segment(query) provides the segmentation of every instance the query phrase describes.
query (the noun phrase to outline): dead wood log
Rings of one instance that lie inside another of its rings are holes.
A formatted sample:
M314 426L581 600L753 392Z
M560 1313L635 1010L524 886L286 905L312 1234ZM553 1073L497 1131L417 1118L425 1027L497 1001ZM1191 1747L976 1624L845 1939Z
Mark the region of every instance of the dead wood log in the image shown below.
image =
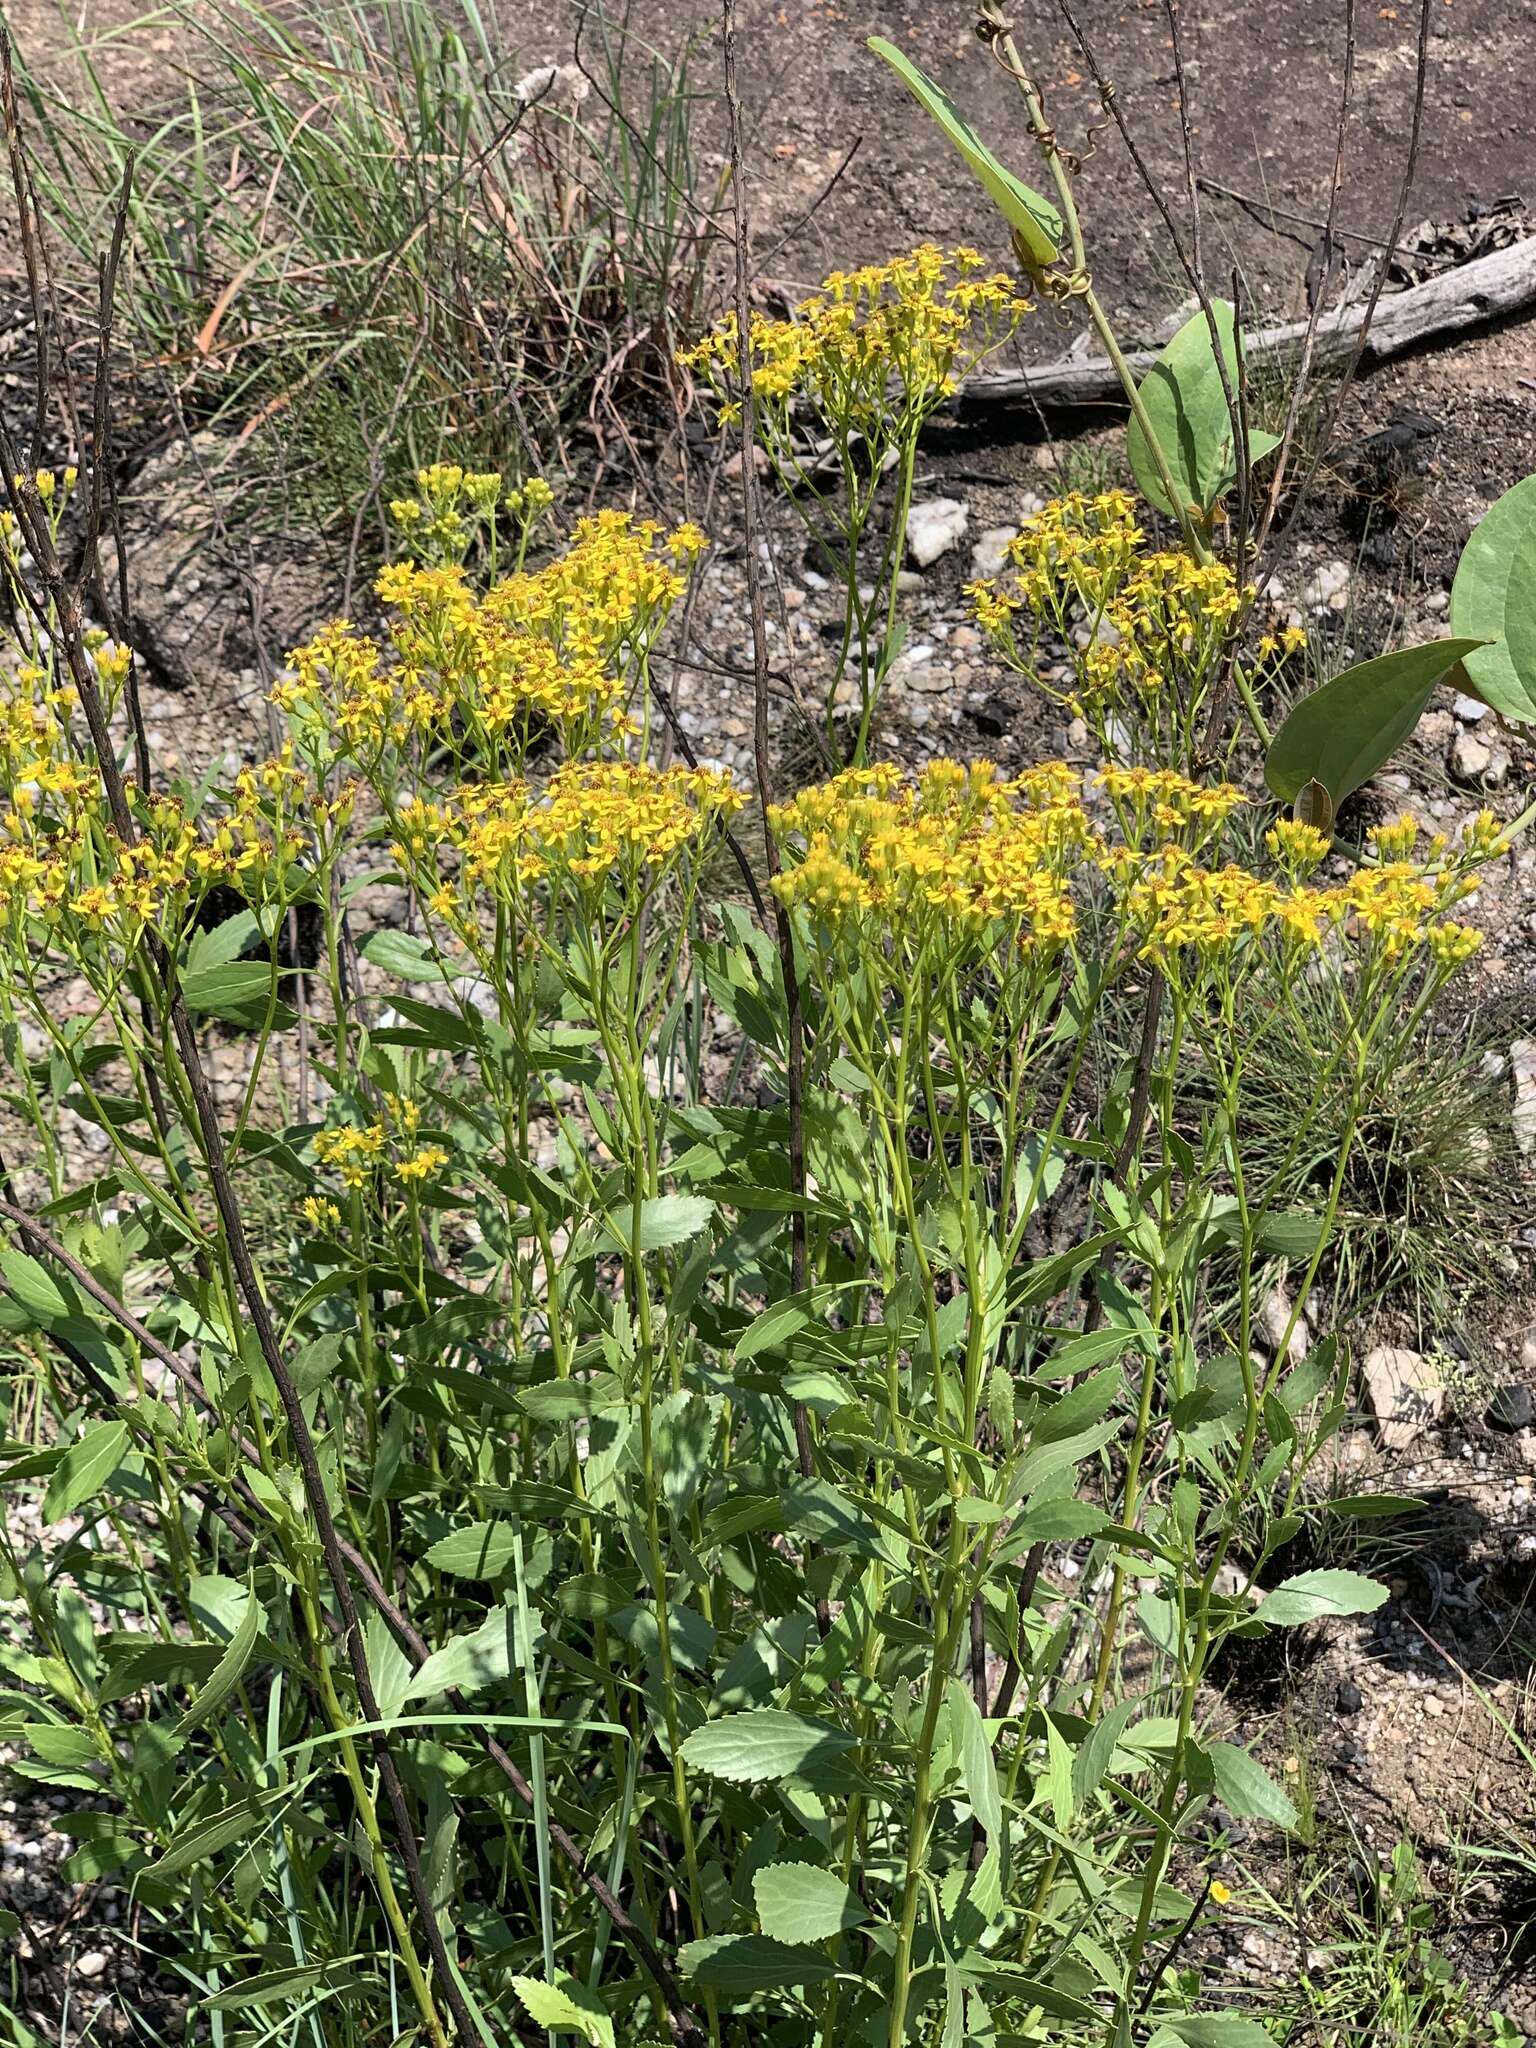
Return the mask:
M1536 239L1536 235L1380 299L1361 358L1362 367L1384 361L1427 341L1463 331L1536 305ZM1030 400L1041 406L1062 409L1091 406L1123 396L1115 368L1106 357L1065 358L1029 369L976 376L961 385L962 404L986 406ZM1365 307L1357 302L1324 315L1318 323L1313 364L1347 362L1358 341ZM1245 358L1281 356L1299 347L1308 325L1301 320L1245 333ZM1159 350L1130 352L1127 359L1138 379L1154 366Z

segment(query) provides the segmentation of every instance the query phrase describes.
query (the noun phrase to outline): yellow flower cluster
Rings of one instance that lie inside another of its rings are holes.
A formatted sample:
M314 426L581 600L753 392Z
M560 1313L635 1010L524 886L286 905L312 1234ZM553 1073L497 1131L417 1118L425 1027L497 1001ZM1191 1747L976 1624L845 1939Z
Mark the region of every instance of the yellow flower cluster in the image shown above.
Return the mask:
M1071 685L1060 695L1077 715L1102 716L1128 704L1157 719L1171 690L1188 706L1210 674L1247 596L1225 563L1202 563L1180 550L1145 551L1134 503L1126 493L1112 490L1090 497L1075 493L1053 501L1027 520L1007 550L1013 574L1006 583L991 578L970 585L967 592L978 622L1014 667L1032 672L1034 643L1043 621L1077 651ZM1028 621L1028 636L1020 635L1021 616Z
M1481 944L1477 930L1449 920L1446 913L1471 893L1474 885L1461 864L1442 865L1446 841L1431 840L1424 864L1409 858L1417 839L1418 825L1409 817L1376 834L1375 851L1393 856L1361 867L1336 885L1307 886L1298 878L1319 864L1329 845L1324 835L1300 823L1277 824L1265 838L1285 878L1278 883L1231 864L1215 870L1201 866L1183 846L1167 845L1156 854L1121 866L1126 908L1144 956L1169 964L1188 949L1210 963L1264 931L1278 937L1285 952L1316 950L1333 931L1357 941L1383 961L1397 961L1414 948L1425 947L1437 969L1447 973L1470 958Z
M687 521L663 537L661 526L617 510L604 510L577 522L566 550L541 570L509 576L492 589L485 602L489 616L503 625L533 631L549 641L566 660L608 663L647 648L685 589L689 570L708 544L701 529Z
M156 797L141 806L142 837L129 844L109 824L98 776L67 756L54 751L12 769L8 808L0 818L0 908L13 927L35 917L66 936L71 926L133 942L149 927L173 938L210 887L235 886L249 903L288 900L296 868L349 819L357 793L349 786L329 797L316 792L289 750L271 760L240 771L227 793L227 808L195 823L172 797ZM21 724L14 703L7 716Z
M523 548L530 528L553 503L553 492L543 479L535 478L503 495L501 473L467 471L456 463L435 463L416 472L417 495L391 500L390 514L410 549L432 565L460 565L482 535L490 551L495 552L497 511L504 508L519 526Z
M684 858L703 849L744 800L726 773L655 766L623 761L588 761L563 764L542 792L523 781L465 786L441 804L415 800L400 807L392 855L408 873L442 872L445 855L453 856L459 887L442 880L431 888L434 907L463 925L467 894L482 888L504 901L523 903L538 886L569 883L588 903L598 901L612 885L627 900L647 892Z
M918 946L934 936L969 938L1003 925L1021 945L1053 950L1071 941L1077 927L1070 878L1083 859L1098 859L1101 847L1082 805L1079 778L1063 764L1052 764L1006 780L992 764L938 761L910 785L889 765L849 771L773 809L770 822L793 860L772 884L783 903L806 914L814 931L868 945L897 942Z
M317 1132L312 1143L317 1162L335 1173L349 1191L362 1191L383 1171L407 1187L418 1186L440 1174L449 1162L449 1154L440 1144L417 1144L415 1137L420 1121L420 1105L391 1096L385 1098L394 1132L382 1121L366 1125L342 1124ZM304 1205L305 1216L317 1227L340 1220L334 1204L320 1197Z
M1031 305L1004 273L984 273L984 258L974 249L960 246L947 253L926 243L902 258L832 275L785 320L753 314L750 332L753 395L768 408L783 408L795 395L811 398L823 415L868 431L889 414L893 383L899 394L897 409L908 415L933 409L969 372L1013 335ZM679 360L700 371L722 399L734 392L739 354L737 321L732 314Z
M508 748L521 755L537 725L553 724L572 753L599 743L605 733L624 729L635 669L686 586L688 568L706 544L701 531L687 523L662 539L660 527L617 511L579 521L568 550L538 572L517 571L477 598L462 567L394 563L381 572L375 588L392 610L389 653L347 622L334 623L290 656L290 673L272 693L304 738L326 737L340 753L368 759L424 739L468 745L486 765L497 766Z
M1110 844L1089 821L1077 776L1063 763L1050 763L1007 780L989 763L938 761L912 784L887 763L845 772L773 809L770 816L789 863L772 886L818 941L851 944L863 961L886 949L909 958L933 941L945 955L974 941L989 947L1001 934L1046 951L1071 942L1077 929L1073 883L1082 872L1103 876L1127 937L1138 951L1188 982L1263 934L1285 956L1318 949L1334 930L1389 962L1420 946L1445 973L1476 951L1477 932L1447 921L1446 912L1472 891L1467 865L1478 853L1447 863L1444 839L1431 840L1422 861L1411 859L1418 828L1410 817L1376 835L1375 860L1336 885L1309 888L1303 879L1329 852L1329 840L1310 827L1285 820L1266 835L1280 880L1235 865L1207 866L1198 857L1244 798L1232 784L1205 786L1169 772L1110 766L1095 779L1110 797L1121 835Z
M1109 796L1127 846L1142 847L1176 841L1188 851L1195 851L1218 833L1232 813L1247 801L1240 789L1230 783L1202 784L1171 770L1113 766L1104 768L1094 780Z

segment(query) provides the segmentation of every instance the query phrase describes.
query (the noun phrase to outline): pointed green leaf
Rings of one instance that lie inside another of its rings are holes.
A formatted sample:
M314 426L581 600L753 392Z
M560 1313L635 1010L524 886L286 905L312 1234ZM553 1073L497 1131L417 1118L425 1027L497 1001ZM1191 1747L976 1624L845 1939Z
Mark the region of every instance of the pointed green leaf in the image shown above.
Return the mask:
M1213 1768L1217 1794L1233 1815L1266 1820L1288 1830L1297 1826L1298 1816L1294 1803L1263 1767L1243 1748L1227 1742L1213 1741L1202 1744Z
M714 1201L702 1196L673 1195L646 1199L640 1204L638 1220L638 1248L642 1253L675 1246L694 1238L707 1228L716 1208ZM601 1235L606 1249L628 1255L634 1247L636 1226L635 1212L629 1204L616 1209Z
M450 1690L470 1691L505 1681L516 1666L515 1614L511 1608L495 1608L477 1629L457 1637L429 1656L413 1676L406 1698L414 1700L432 1697Z
M429 1547L425 1554L426 1562L437 1570L468 1579L493 1580L502 1575L511 1564L517 1537L516 1526L510 1523L492 1520L476 1522L453 1531Z
M1234 440L1227 391L1237 392L1238 366L1234 309L1227 301L1212 301L1212 315L1221 343L1221 365L1212 344L1211 322L1202 308L1177 331L1139 385L1138 394L1182 500L1177 506L1170 500L1139 419L1133 416L1127 428L1127 454L1139 488L1151 504L1177 518L1193 506L1204 516L1235 480ZM1277 435L1250 430L1249 459L1255 462L1279 444Z
M1000 1842L1004 1820L1002 1799L992 1746L979 1707L969 1687L959 1679L951 1679L949 1687L950 1713L965 1799L991 1842Z
M1254 1611L1254 1618L1271 1626L1295 1626L1326 1616L1346 1616L1375 1612L1388 1598L1388 1587L1356 1572L1341 1570L1316 1570L1293 1576L1269 1593Z
M217 1666L177 1723L177 1735L183 1736L204 1723L218 1710L239 1684L259 1638L263 1616L262 1610L252 1588L247 1587L248 1596L236 1627Z
M205 1014L240 1022L264 1010L272 992L272 971L268 961L238 960L190 967L181 975L180 989L187 1008L195 1014Z
M1469 639L1446 639L1378 656L1345 671L1296 704L1270 745L1265 764L1266 782L1275 795L1291 803L1314 781L1324 788L1336 811L1346 797L1368 780L1415 727L1435 686L1482 643Z
M871 37L867 47L885 59L966 162L1017 235L1030 262L1039 267L1055 261L1064 229L1060 214L1043 196L1023 184L995 157L941 87L891 43L880 37Z
M1275 2037L1257 2021L1241 2014L1193 2014L1164 2017L1164 2027L1187 2048L1275 2048Z
M1453 632L1491 642L1468 656L1464 664L1471 691L1512 721L1536 721L1536 477L1528 477L1491 504L1464 546L1453 584L1450 615Z
M32 1317L46 1324L70 1314L78 1305L78 1297L72 1302L48 1270L29 1255L8 1246L0 1246L0 1272L3 1276L6 1290Z
M164 1879L205 1860L241 1839L266 1821L265 1803L249 1797L236 1805L178 1832L162 1857L143 1871L143 1877Z
M53 1472L43 1501L43 1521L51 1523L76 1511L96 1495L115 1472L129 1443L128 1424L118 1421L104 1421L91 1426L79 1440L69 1446Z
M753 1893L763 1934L773 1939L791 1943L820 1941L868 1920L869 1914L858 1897L835 1872L804 1863L771 1864L757 1871L752 1880Z

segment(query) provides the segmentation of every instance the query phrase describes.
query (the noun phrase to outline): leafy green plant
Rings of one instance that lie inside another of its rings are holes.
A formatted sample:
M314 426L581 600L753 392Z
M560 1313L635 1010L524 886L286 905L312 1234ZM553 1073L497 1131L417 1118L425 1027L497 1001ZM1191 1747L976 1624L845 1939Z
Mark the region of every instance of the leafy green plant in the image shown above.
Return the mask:
M1176 538L1118 491L1048 506L976 611L1021 669L1048 627L1070 627L1070 685L1106 746L1100 771L867 761L869 695L850 768L762 808L775 934L708 886L745 795L726 774L652 759L649 664L707 537L599 511L540 561L528 546L551 493L455 462L424 466L394 507L407 552L378 576L381 633L338 620L294 652L272 695L283 738L272 757L200 790L157 777L137 712L131 651L84 623L71 520L99 527L104 480L29 467L0 420L0 559L17 640L0 694L0 1052L38 1163L0 1191L0 1311L36 1430L5 1441L0 1561L26 1627L0 1647L0 1722L18 1778L83 1794L68 1876L130 1891L143 1943L177 1972L208 2037L491 2042L531 2028L599 2043L1068 2042L1078 2048L1252 2048L1273 2033L1182 1958L1220 1884L1202 1825L1213 1803L1279 1831L1306 1821L1289 1790L1207 1714L1216 1657L1380 1608L1388 1588L1351 1568L1283 1566L1309 1521L1362 1506L1314 1499L1308 1475L1349 1412L1339 1333L1291 1354L1339 1220L1376 1069L1395 1069L1479 939L1455 914L1506 836L1484 816L1452 847L1396 820L1346 863L1317 824L1282 816L1245 831L1229 685L1262 731L1256 689L1277 649L1246 646L1251 590L1216 550L1221 321L1207 364L1195 338L1127 399ZM1327 1173L1297 1180L1308 1122L1278 1157L1255 1150L1250 1106L1267 1039L1286 1037L1339 1117ZM1110 328L1087 282L1070 178L1014 65L1064 229L1035 282ZM1006 280L938 304L934 252L918 252L908 331L960 348L969 313L1013 315ZM1144 1049L1085 1112L1080 1084L1098 1013L1137 982ZM348 899L381 876L405 892L411 916L354 950ZM1265 1358L1255 1344L1265 1255L1291 1247L1293 1308ZM316 920L319 964L295 977L280 940L297 906ZM783 365L734 335L748 417ZM208 1038L245 1033L244 1084L214 1089ZM885 439L901 464L912 414L880 370ZM302 1112L272 1084L284 1042L307 1063ZM735 1047L724 1075L701 1055L719 1021ZM1163 400L1194 438L1162 445ZM41 1494L42 1536L10 1504Z

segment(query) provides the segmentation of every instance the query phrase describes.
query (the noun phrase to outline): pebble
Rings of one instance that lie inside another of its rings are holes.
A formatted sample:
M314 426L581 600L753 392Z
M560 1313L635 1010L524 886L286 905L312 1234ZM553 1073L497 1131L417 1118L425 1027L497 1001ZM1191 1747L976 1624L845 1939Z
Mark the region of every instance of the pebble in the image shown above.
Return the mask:
M926 568L954 547L964 533L969 519L968 509L963 500L941 497L913 504L909 514L907 532L907 549L918 568Z
M1534 1404L1531 1388L1523 1384L1512 1382L1499 1386L1495 1391L1486 1409L1486 1420L1492 1428L1508 1433L1518 1433L1532 1424Z
M1468 725L1477 725L1488 715L1489 706L1481 701L1458 691L1453 697L1452 708L1455 718Z
M1463 731L1457 734L1450 748L1448 764L1452 773L1466 783L1481 783L1492 766L1495 750L1471 733Z
M1343 612L1348 603L1350 575L1348 566L1343 560L1334 560L1321 565L1303 588L1300 598L1301 603L1315 611L1328 610Z
M971 570L975 578L992 578L1000 574L1006 564L1008 546L1017 534L1019 528L1009 525L985 529L979 536L971 551Z
M1341 1680L1336 1688L1335 1700L1337 1709L1341 1714L1354 1715L1360 1712L1363 1706L1363 1695L1359 1686L1350 1680Z
M88 1952L79 1958L75 1965L75 1974L81 1978L94 1979L105 1973L110 1959L105 1952L97 1950Z
M1510 1063L1514 1079L1515 1098L1512 1120L1516 1140L1522 1155L1528 1159L1536 1158L1536 1039L1517 1039L1510 1047Z

